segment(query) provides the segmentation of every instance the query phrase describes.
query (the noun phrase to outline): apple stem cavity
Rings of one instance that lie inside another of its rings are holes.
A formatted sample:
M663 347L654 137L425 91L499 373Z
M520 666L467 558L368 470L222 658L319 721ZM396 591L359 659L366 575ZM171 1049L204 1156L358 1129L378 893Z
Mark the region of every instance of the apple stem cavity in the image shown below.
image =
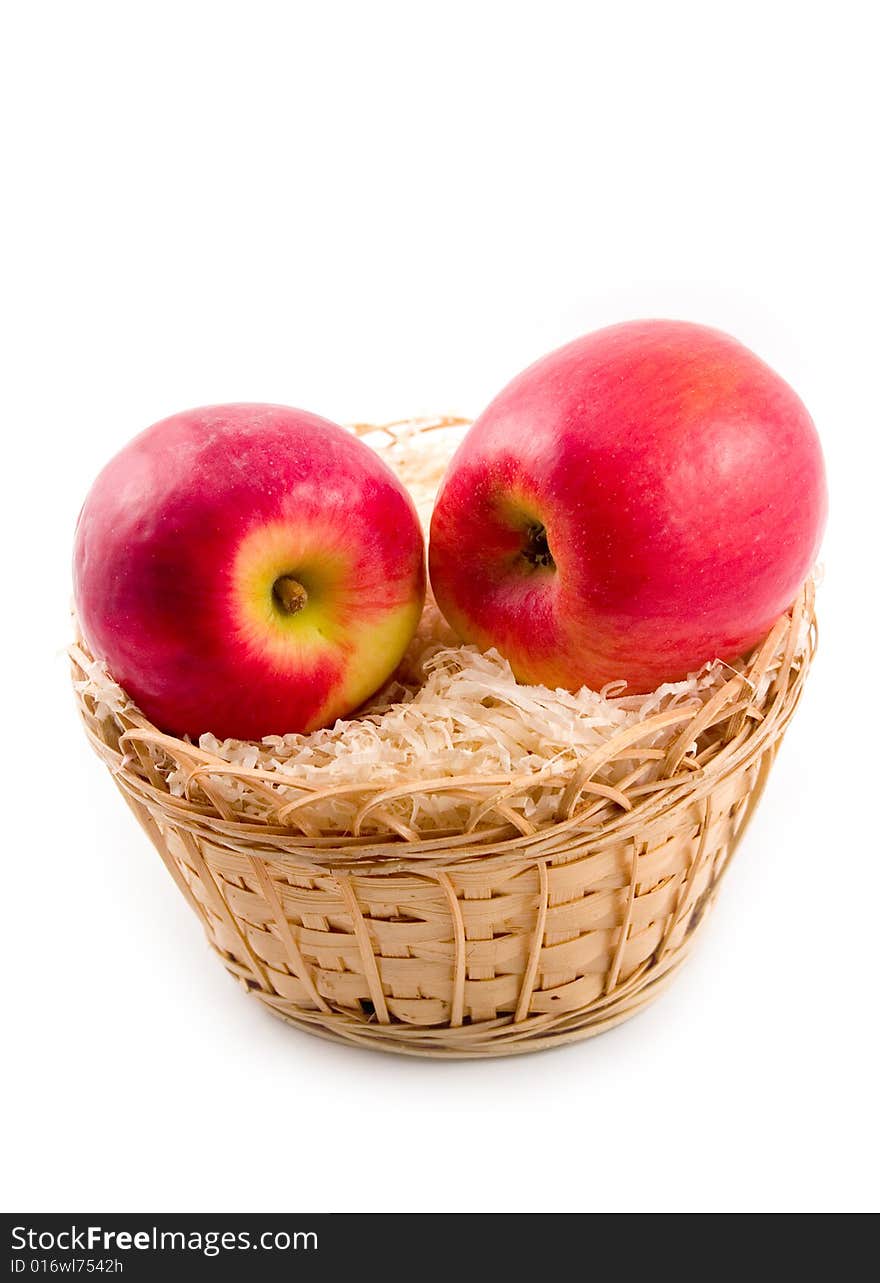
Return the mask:
M537 569L555 569L555 562L549 547L545 526L539 522L530 526L526 533L526 543L522 555L531 566Z
M291 575L285 574L277 578L273 584L272 595L277 606L287 614L293 615L298 613L307 605L308 597L306 590L300 582Z

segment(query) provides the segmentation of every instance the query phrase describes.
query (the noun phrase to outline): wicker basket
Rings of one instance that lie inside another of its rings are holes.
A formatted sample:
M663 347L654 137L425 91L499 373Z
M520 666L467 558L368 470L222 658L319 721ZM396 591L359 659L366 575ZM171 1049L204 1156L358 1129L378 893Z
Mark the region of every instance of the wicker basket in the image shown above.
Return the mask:
M388 787L362 781L359 817L383 815L386 832L371 835L360 819L349 833L319 833L265 772L223 763L197 746L159 733L132 705L110 716L87 688L88 654L81 645L72 649L73 670L87 735L231 974L274 1014L311 1033L369 1047L423 1056L486 1057L531 1051L598 1034L636 1013L658 995L684 959L760 795L789 719L799 699L817 640L811 582L755 655L696 710L671 708L609 738L601 753L587 756L567 778L554 821L535 828L509 809L506 780L488 781L495 795L481 809L482 824L470 831L417 833L387 817ZM220 771L258 792L268 808L259 822L239 817L212 783ZM614 789L594 781L600 765L625 758L633 769ZM168 787L169 768L185 770L190 785L182 798ZM465 792L488 783L465 777L438 784ZM645 748L663 727L669 730L664 749ZM645 785L641 768L653 758L654 775Z

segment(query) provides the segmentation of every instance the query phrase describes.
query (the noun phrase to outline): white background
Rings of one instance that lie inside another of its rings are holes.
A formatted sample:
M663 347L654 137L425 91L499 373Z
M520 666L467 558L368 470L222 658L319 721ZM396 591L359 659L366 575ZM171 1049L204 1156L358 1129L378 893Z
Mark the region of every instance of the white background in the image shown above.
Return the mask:
M5 193L2 204L4 844L5 1210L857 1211L878 1208L876 771L878 235L876 50L868 3L535 3L94 3L10 5L0 41ZM335 1047L277 1024L235 989L81 735L67 684L69 553L76 514L95 472L136 430L177 409L214 400L277 399L341 420L441 411L476 413L519 368L563 341L603 324L644 314L685 317L725 327L753 347L797 387L819 425L827 455L833 508L825 545L821 656L767 794L699 948L666 997L638 1019L597 1040L535 1057L476 1064L436 1064Z

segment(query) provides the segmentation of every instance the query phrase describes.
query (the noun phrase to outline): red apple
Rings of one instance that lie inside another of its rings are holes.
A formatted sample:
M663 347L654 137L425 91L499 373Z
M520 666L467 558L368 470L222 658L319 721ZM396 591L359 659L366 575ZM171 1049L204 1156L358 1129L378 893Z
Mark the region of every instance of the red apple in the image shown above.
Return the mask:
M501 651L520 680L575 689L625 678L632 692L650 691L663 681L680 678L715 657L732 659L758 642L792 601L817 556L827 508L823 460L814 424L795 392L748 349L720 332L690 323L654 320L618 325L583 337L539 360L510 383L474 424L448 467L433 515L430 538L430 577L436 601L462 639Z
M420 617L424 594L424 548L418 518L407 492L376 453L338 426L303 411L274 405L235 404L206 407L175 415L143 431L104 468L89 493L76 530L74 569L76 607L85 642L153 722L168 733L248 738L314 729L350 712L382 685L400 660Z

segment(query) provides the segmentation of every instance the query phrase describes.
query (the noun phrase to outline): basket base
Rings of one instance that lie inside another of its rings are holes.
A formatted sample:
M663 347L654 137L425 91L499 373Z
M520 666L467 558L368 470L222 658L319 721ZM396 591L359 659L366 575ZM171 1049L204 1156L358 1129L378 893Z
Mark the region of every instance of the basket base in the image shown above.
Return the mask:
M687 945L664 963L653 965L604 1005L594 1003L582 1011L568 1013L567 1017L533 1016L515 1023L513 1016L454 1028L449 1026L379 1025L342 1012L325 1013L282 1010L278 999L243 981L241 976L227 966L234 978L276 1018L308 1034L339 1044L355 1045L375 1051L424 1058L463 1060L497 1058L546 1050L597 1036L636 1016L664 992L687 957L696 930Z

